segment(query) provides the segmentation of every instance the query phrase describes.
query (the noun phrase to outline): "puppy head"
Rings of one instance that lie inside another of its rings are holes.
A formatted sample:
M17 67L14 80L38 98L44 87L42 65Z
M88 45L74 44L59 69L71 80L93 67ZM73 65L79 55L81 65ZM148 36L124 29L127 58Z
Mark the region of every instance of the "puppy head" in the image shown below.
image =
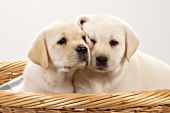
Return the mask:
M137 37L135 33L131 27L125 22L115 17L113 17L109 15L86 15L88 16L84 16L78 17L77 22L80 27L81 27L93 44L91 51L91 68L96 71L103 72L114 71L120 65L121 65L125 58L129 61L132 56L136 50L138 46L139 41L138 43Z
M74 69L78 67L85 66L89 61L89 52L88 45L85 43L86 39L84 32L81 29L78 25L74 23L64 22L58 22L53 24L52 24L43 29L37 36L36 39L32 45L32 46L28 54L29 59L35 63L43 67L43 68L47 68L50 66L52 66L56 68L61 68L61 69L66 71L74 68Z

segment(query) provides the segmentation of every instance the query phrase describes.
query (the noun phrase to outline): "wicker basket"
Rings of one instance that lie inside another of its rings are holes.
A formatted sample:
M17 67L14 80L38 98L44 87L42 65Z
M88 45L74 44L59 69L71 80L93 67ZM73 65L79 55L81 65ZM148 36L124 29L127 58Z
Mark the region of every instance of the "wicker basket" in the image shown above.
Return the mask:
M158 113L156 112L163 113L170 113L170 90L159 90L158 91L154 91L132 92L123 93L95 94L46 94L24 93L14 93L7 91L0 91L0 113L55 113L85 113L83 112L90 113L119 113L117 112L125 113L129 112L132 113L136 112L145 113ZM17 62L1 62L0 65L0 84L2 84L9 81L14 78L22 74L23 69L27 62L25 61L19 61Z

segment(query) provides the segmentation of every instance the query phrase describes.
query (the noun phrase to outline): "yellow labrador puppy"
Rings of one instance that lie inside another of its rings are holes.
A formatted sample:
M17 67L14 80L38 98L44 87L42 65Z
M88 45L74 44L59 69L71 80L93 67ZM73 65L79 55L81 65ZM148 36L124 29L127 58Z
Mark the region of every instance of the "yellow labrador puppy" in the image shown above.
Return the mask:
M72 93L74 90L72 82L73 74L77 68L80 68L87 65L89 58L89 52L88 45L86 45L85 41L85 37L84 33L81 29L76 23L66 22L56 22L46 27L37 35L36 39L32 45L30 50L28 54L30 61L26 67L23 76L24 77L23 81L19 86L14 88L13 90L17 92L38 92L59 93Z
M170 88L170 66L159 60L153 57L140 52L136 50L139 44L136 33L133 30L127 23L115 17L108 15L89 15L85 16L79 17L77 21L78 23L93 43L91 51L91 61L90 68L81 69L76 72L74 79L75 91L81 93L109 92L122 92L127 91L146 90L165 89Z

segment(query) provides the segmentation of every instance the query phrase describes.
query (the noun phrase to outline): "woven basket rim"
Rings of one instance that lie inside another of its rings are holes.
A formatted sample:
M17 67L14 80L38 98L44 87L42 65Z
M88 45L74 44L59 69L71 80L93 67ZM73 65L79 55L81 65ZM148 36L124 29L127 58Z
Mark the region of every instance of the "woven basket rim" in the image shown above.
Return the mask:
M87 111L99 113L99 112L106 111L127 112L146 111L144 112L153 111L170 112L170 90L166 89L165 90L135 91L119 93L106 93L84 94L77 93L71 94L59 94L37 93L17 93L9 91L0 91L0 112L2 110L1 109L6 110L11 110L15 109L20 110L25 110L38 111L36 110L46 113L46 111L58 111L65 111L72 112L82 110ZM4 81L2 83L10 80L22 74L24 68L27 63L26 59L25 61L8 62L0 62L0 77L1 77L0 81Z

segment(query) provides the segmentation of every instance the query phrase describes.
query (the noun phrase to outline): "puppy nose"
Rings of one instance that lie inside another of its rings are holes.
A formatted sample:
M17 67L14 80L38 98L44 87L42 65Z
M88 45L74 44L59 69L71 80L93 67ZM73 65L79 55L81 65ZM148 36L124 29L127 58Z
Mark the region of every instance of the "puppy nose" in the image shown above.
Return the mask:
M108 57L102 56L98 56L97 58L96 56L96 61L102 63L106 63L108 59L106 58Z
M77 53L87 53L87 48L85 46L81 45L79 45L76 49Z

